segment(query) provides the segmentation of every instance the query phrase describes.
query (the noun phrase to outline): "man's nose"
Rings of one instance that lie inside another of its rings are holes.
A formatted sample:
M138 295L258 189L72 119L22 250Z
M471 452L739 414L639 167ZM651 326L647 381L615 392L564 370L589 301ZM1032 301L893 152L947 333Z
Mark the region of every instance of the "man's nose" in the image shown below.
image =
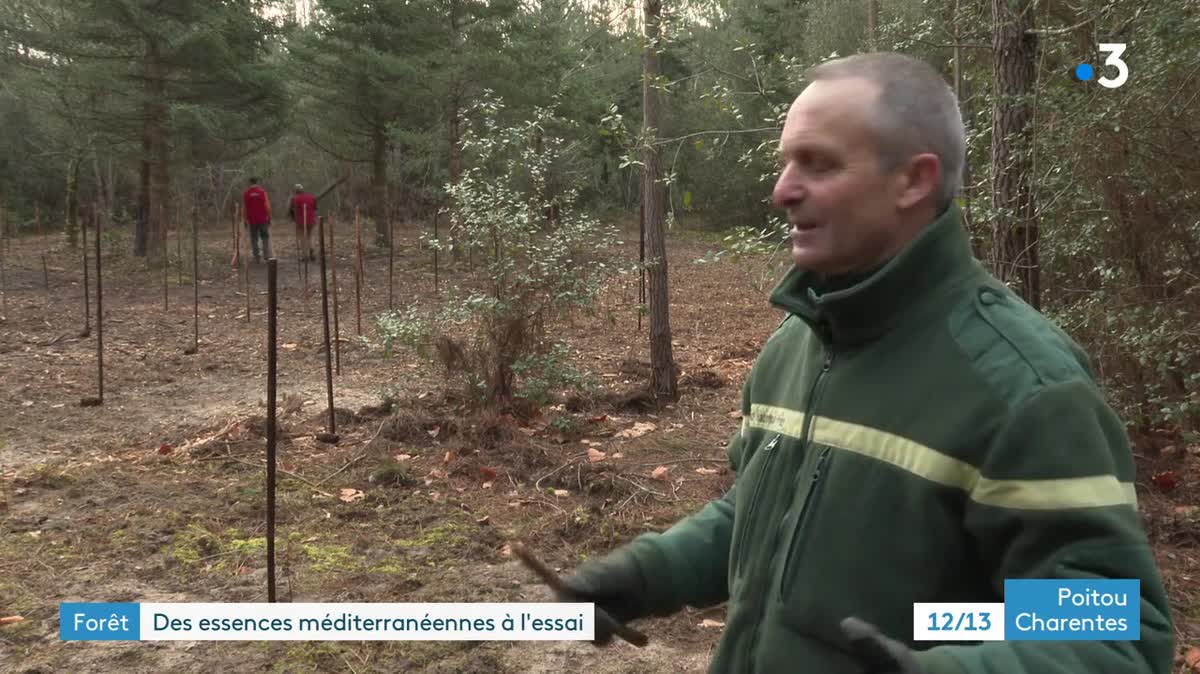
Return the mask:
M804 189L797 177L795 170L789 164L781 171L774 188L772 196L773 205L777 208L785 209L797 203L803 199Z

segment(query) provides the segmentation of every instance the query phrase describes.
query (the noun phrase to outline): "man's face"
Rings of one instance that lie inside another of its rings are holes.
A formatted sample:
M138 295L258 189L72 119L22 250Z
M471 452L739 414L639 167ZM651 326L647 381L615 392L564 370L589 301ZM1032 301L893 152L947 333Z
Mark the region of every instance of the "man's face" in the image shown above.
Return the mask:
M791 228L792 258L797 267L816 272L834 274L867 270L898 250L901 233L896 216L896 201L902 182L895 173L885 174L880 166L876 142L867 120L877 95L876 87L862 79L815 81L792 104L780 140L781 171L773 192L774 206L785 210Z

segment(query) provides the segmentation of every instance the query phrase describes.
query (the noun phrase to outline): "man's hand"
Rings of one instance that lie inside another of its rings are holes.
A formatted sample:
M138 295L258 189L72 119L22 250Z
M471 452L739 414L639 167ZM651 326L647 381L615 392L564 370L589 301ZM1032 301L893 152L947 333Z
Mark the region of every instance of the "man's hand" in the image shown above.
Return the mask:
M850 617L842 621L841 629L849 640L852 654L862 667L865 674L925 674L923 669L917 661L912 650L903 644L885 636L873 625L855 617Z
M622 548L604 557L584 563L576 573L563 581L570 593L559 597L560 601L573 602L591 602L621 624L644 616L647 612L643 600L646 593L645 581L631 554ZM600 646L608 644L614 636L614 632L604 628L600 621L596 621L593 643Z

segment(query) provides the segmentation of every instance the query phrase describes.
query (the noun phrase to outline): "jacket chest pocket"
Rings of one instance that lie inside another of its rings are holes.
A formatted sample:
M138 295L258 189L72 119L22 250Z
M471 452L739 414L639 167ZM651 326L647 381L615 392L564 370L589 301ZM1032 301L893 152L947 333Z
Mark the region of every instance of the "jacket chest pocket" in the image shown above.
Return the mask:
M732 557L730 567L730 576L731 584L742 577L745 568L750 559L750 553L755 546L759 530L758 526L764 501L768 501L768 495L763 493L769 490L771 472L778 463L777 458L781 452L779 448L782 436L776 433L769 436L764 444L752 457L739 477L738 496L735 514L735 525L731 543Z
M811 534L811 522L820 515L822 494L827 483L834 456L832 447L824 445L815 445L810 448L809 456L811 460L805 461L795 476L793 496L789 509L779 524L781 531L775 542L785 547L780 551L782 558L780 574L779 597L785 600L790 596L798 573L797 568L809 545Z

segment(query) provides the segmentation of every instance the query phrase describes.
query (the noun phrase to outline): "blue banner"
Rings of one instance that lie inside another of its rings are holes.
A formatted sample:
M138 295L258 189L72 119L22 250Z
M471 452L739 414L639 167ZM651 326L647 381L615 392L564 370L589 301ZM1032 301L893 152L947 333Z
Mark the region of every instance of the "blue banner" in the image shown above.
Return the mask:
M61 603L60 608L60 640L84 640L88 641L109 640L141 640L140 619L140 606L136 603Z
M1138 640L1140 636L1140 579L1006 579L1005 584L1005 621L1004 640L1009 641L1034 640L1058 641L1077 640Z

